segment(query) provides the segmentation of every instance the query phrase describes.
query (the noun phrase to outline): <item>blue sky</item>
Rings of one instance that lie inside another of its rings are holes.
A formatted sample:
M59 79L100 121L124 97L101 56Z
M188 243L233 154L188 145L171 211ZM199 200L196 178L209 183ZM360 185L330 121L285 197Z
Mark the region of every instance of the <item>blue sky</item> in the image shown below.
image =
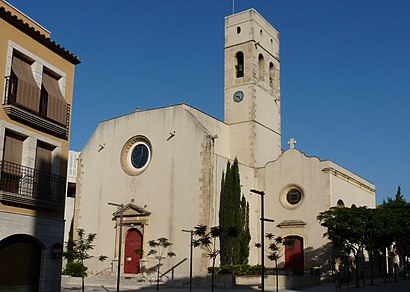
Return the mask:
M332 160L376 184L378 204L388 196L394 195L399 184L406 198L410 202L410 103L410 0L235 0L235 12L253 7L281 33L281 79L283 148L288 149L287 142L291 136L297 139L297 148L308 155ZM100 121L132 112L138 107L145 109L185 102L223 121L223 69L224 17L232 13L232 0L154 0L90 1L9 0L10 3L50 30L52 39L79 56L82 62L76 69L70 148L80 152Z

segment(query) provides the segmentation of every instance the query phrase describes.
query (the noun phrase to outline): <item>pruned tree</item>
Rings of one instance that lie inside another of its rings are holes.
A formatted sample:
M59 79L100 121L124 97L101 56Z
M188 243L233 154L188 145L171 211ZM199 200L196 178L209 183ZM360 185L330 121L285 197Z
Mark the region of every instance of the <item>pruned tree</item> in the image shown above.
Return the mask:
M194 234L197 238L193 242L193 247L200 247L206 251L208 258L212 260L212 267L211 274L212 272L211 281L211 288L214 292L214 285L215 265L216 259L220 252L217 246L217 240L220 236L220 227L212 227L208 230L207 225L199 225L194 228Z
M150 240L148 243L150 249L147 254L147 257L152 256L157 260L158 260L157 279L157 283L156 288L157 292L159 290L160 274L160 268L162 264L162 260L167 258L168 257L173 257L177 255L173 252L169 250L172 245L173 245L168 239L164 237L161 237L156 240ZM135 253L143 255L143 249L139 249L134 251Z
M267 258L275 262L275 267L276 287L276 291L278 291L278 261L285 253L285 248L288 247L293 247L295 243L296 242L292 239L287 239L279 236L275 236L271 233L267 233L265 236L269 241L268 249ZM257 243L254 245L258 248L261 248L261 243Z
M87 236L84 229L80 228L76 232L77 237L76 239L70 238L66 243L66 248L64 253L63 251L63 257L67 260L67 264L65 269L63 270L63 274L69 275L75 277L82 277L82 291L84 292L84 279L87 275L87 270L88 268L84 265L84 261L94 257L88 253L94 249L95 245L93 243L96 237L96 233L89 233ZM100 261L104 261L107 257L102 255L98 257Z

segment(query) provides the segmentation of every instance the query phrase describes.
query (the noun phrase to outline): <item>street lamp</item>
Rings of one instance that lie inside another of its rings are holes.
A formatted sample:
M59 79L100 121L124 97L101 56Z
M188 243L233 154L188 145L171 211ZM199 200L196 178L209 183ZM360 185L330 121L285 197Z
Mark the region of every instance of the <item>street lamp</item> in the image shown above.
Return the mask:
M123 214L123 209L124 205L123 204L111 203L109 201L108 205L110 205L115 206L120 208L120 212L119 237L119 243L118 262L117 281L117 290L115 291L119 292L120 286L120 279L121 263L121 259L122 241L122 232Z
M192 292L192 273L193 255L193 239L194 231L192 230L182 230L180 231L190 233L190 287L189 291Z
M274 220L265 218L264 215L264 200L265 192L254 189L250 189L250 192L259 195L261 198L261 219L260 217L261 223L261 291L264 291L265 270L264 259L264 238L265 234L264 227L264 222L274 222Z

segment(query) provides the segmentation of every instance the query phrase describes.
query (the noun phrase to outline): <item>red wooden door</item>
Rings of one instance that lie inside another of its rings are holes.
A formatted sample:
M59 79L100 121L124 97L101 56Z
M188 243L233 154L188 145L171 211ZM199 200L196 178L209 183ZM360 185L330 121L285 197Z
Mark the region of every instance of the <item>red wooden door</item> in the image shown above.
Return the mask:
M285 240L294 240L294 245L292 246L286 246L285 249L285 268L287 268L292 269L295 274L303 274L304 266L303 242L303 238L296 236L289 236L285 238L287 239Z
M132 229L127 232L125 241L124 262L124 273L130 273L135 274L139 273L141 255L134 252L134 251L142 248L142 235L138 230Z

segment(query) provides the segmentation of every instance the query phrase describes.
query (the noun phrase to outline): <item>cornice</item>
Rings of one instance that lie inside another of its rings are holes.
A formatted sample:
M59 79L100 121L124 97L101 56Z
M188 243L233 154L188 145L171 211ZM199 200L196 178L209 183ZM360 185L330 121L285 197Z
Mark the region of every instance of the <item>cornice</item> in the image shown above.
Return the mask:
M35 40L73 64L76 65L80 63L79 57L75 55L63 47L28 24L21 19L14 15L9 11L4 8L6 7L0 7L0 17L15 27Z

